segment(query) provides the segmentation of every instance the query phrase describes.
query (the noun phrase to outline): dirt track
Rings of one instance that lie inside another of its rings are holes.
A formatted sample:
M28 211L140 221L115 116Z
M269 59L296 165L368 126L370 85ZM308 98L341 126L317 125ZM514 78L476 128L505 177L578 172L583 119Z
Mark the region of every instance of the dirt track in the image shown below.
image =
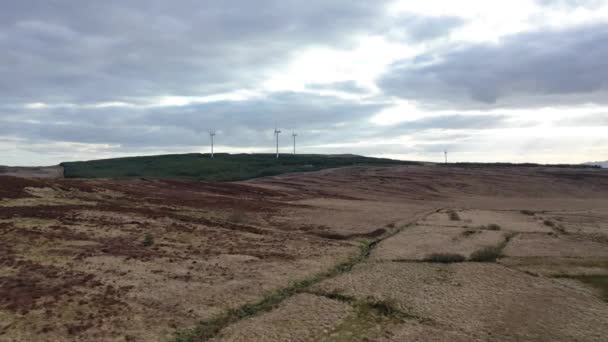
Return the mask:
M367 259L350 272L323 281L282 302L275 310L259 313L222 329L216 340L244 340L253 335L265 340L414 340L431 336L437 340L563 340L600 341L608 332L608 307L599 289L579 280L582 275L608 276L608 172L600 170L411 167L365 168L332 169L313 173L278 176L237 183L215 183L173 180L89 180L0 178L0 341L59 341L72 340L133 341L161 340L177 330L194 327L196 322L255 301L291 282L320 273L358 253L360 241L383 238ZM441 264L423 261L432 253L458 253L467 258L481 248L500 244L509 236L496 263ZM370 301L396 310L378 310ZM153 244L144 246L145 234L152 236ZM449 210L458 214L459 220L452 220ZM550 300L552 307L541 306Z

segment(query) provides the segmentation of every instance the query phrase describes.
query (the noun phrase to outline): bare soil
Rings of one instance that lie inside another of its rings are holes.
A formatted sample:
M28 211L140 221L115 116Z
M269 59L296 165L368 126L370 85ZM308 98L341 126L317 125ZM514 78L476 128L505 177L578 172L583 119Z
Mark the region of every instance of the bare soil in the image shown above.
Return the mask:
M295 281L315 276L360 253L361 241L378 241L367 256L357 259L356 267L307 287L268 311L260 312L221 328L215 340L316 341L380 340L385 341L446 340L561 340L600 341L608 332L608 305L602 298L602 290L577 279L584 275L608 276L608 172L601 170L498 168L465 169L429 166L403 166L395 167L355 167L263 178L233 184L160 179L94 180L0 177L0 341L164 341L177 331L195 327L198 322L257 301ZM500 246L502 252L496 263L465 262L447 265L424 261L430 253L458 253L467 258L477 250L488 246ZM144 245L144 236L152 236L152 244ZM450 219L450 212L458 213L459 220Z

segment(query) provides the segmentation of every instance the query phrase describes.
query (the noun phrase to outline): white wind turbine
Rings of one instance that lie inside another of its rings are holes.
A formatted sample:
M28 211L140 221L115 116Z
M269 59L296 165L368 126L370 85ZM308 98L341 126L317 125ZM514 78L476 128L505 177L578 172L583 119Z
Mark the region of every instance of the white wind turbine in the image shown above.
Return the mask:
M216 131L214 130L210 130L209 133L211 144L211 158L214 158L214 138L216 134Z
M298 135L294 132L296 131L292 131L293 143L293 154L296 155L296 138Z
M281 132L282 131L278 130L276 122L275 121L275 126L274 133L276 140L276 157L278 160L279 156L279 135Z

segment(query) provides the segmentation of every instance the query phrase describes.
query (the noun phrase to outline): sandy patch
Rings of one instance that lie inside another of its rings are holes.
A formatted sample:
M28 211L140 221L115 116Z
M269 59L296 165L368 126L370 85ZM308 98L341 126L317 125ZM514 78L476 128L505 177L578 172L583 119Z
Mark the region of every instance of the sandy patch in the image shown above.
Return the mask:
M580 258L589 257L608 257L608 244L591 240L588 236L570 235L563 235L536 233L531 233L527 234L519 234L513 238L503 251L503 255L514 257L576 257Z
M399 226L408 223L422 211L424 211L424 207L415 205L391 202L381 202L362 200L349 200L320 198L293 202L311 207L311 209L285 210L282 221L291 225L302 227L331 227L331 231L340 234L363 234L389 226Z
M424 260L429 254L436 253L453 253L462 255L467 258L474 252L484 247L495 246L504 241L504 232L498 231L422 226L413 226L405 229L399 233L381 242L374 250L371 256L371 260Z
M500 226L502 230L516 232L550 232L551 228L542 224L542 220L534 215L528 215L524 214L519 211L501 211L479 210L453 210L457 215L457 219L450 218L449 209L444 211L430 215L424 222L424 224L439 226L470 227L476 227L496 224Z
M556 276L594 275L608 275L608 258L594 257L585 258L567 257L508 257L499 259L499 263L503 265L534 274L551 277Z
M386 327L383 332L383 333L373 337L373 339L363 336L359 339L352 339L359 341L368 341L370 340L382 342L417 342L421 341L438 342L442 341L461 342L467 342L475 340L472 336L460 331L452 330L442 327L435 327L427 324L423 324L416 322L409 321L404 323L393 326Z
M590 211L560 212L550 212L542 213L541 216L546 219L563 228L566 232L571 233L594 234L605 234L608 240L608 213L606 212L588 210Z

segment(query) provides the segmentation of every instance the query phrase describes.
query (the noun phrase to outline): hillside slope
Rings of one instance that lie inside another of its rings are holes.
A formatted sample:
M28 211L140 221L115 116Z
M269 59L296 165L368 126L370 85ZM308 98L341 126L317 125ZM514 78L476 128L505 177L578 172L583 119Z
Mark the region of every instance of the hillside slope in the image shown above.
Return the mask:
M64 167L64 177L69 178L100 178L133 177L185 178L215 181L229 181L250 179L255 177L277 175L282 173L312 171L343 166L362 165L416 165L420 163L349 155L283 155L277 160L273 154L216 154L212 160L208 154L179 154L122 158L76 162L67 162L60 165Z

